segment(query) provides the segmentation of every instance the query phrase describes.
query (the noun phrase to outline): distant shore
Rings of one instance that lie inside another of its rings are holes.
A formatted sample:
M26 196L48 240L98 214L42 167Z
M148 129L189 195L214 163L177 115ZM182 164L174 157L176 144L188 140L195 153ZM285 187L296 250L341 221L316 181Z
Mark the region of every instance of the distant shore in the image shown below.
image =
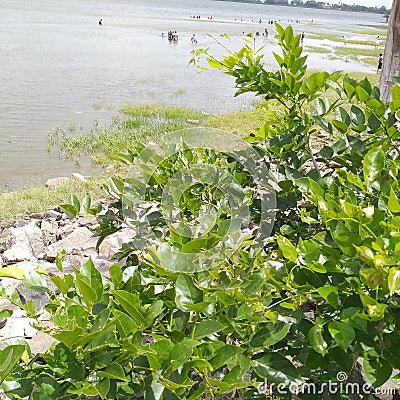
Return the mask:
M363 12L380 14L387 15L390 13L391 9L387 9L385 6L379 7L381 8L363 6L355 4L351 5L342 3L338 4L333 3L329 6L326 6L327 3L323 2L308 1L304 2L300 1L294 1L290 4L284 0L213 0L216 1L221 1L237 3L264 4L268 5L281 6L286 6L300 8L308 8L319 9L334 10L348 12Z

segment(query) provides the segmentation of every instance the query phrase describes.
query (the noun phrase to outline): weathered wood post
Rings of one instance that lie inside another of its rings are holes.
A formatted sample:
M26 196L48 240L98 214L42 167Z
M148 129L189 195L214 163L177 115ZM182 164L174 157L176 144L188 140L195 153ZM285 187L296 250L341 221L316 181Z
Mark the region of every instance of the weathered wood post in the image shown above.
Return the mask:
M386 102L391 100L390 88L394 85L391 78L393 76L400 76L400 0L393 0L389 22L389 26L383 58L383 66L379 82L379 86L381 93L381 100Z

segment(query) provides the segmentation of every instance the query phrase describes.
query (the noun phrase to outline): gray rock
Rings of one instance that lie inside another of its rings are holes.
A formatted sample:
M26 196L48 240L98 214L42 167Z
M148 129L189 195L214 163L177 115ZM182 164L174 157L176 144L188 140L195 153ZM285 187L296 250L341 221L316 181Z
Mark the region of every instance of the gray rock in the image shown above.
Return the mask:
M85 176L82 175L82 174L75 172L77 173L73 173L72 175L72 179L73 178L80 181L84 181L86 180Z
M97 223L96 217L92 216L86 216L84 217L79 217L76 221L76 225L79 226L83 226L92 227L98 224Z
M43 219L41 222L41 232L42 230L44 244L47 246L53 243L57 240L58 232L58 225L56 221Z
M46 213L34 213L30 215L30 218L33 219L40 220L44 218L45 214Z
M123 243L126 243L130 241L134 238L136 234L135 230L129 228L125 228L109 236L104 239L99 248L99 255L105 258L110 259L115 253L119 251Z
M4 261L8 263L21 261L25 260L29 260L34 257L43 252L45 248L43 240L42 232L39 227L38 228L33 220L32 222L24 226L16 228L10 228L7 232L6 242L8 249L3 254Z
M28 342L29 345L32 353L35 354L46 352L52 345L55 341L55 339L49 335L41 331L38 331L35 336L32 337Z
M45 213L44 218L55 220L61 220L64 214L55 210L50 210Z
M46 256L47 260L54 260L56 256L59 251L64 250L68 253L72 253L74 251L83 252L90 250L95 251L97 240L93 236L92 232L88 228L84 227L79 227L66 236L65 238L57 242L50 245L47 249Z
M53 190L60 186L65 184L69 182L70 179L67 177L59 177L55 178L52 178L47 180L46 182L46 186L51 190Z
M15 310L10 318L8 318L6 324L0 331L0 338L11 340L9 341L14 342L18 339L30 338L36 335L37 330L32 327L33 319L26 317L26 312L23 310Z

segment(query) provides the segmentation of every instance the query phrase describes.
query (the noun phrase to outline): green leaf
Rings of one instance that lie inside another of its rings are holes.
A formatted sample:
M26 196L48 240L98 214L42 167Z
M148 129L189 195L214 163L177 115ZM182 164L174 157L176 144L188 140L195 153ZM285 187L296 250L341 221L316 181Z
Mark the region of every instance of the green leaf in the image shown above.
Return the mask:
M297 258L297 252L295 247L286 237L282 236L277 236L277 240L278 244L281 249L284 256L286 258L293 262L296 262Z
M398 267L393 267L389 269L388 278L388 286L391 297L396 291L400 290L400 268Z
M68 218L72 220L73 219L78 215L79 211L79 209L76 209L75 206L74 206L70 204L61 204L60 207L68 217Z
M385 163L385 159L384 152L379 148L374 148L369 150L364 159L363 164L363 170L365 183L369 186L371 184L378 178L382 171L384 167Z
M276 324L271 322L263 324L253 337L250 343L252 347L267 347L272 346L285 338L290 330L291 324L282 321L278 321Z
M245 350L244 349L238 346L232 345L225 345L222 347L218 348L218 350L216 350L216 355L210 361L210 363L214 369L215 370L220 368L224 365L231 359L235 356L243 352Z
M337 321L333 321L328 325L328 329L331 335L337 344L345 351L347 350L349 345L352 343L355 338L355 332L353 328L348 324Z
M359 272L359 274L361 281L367 285L370 289L376 289L382 282L384 278L384 276L383 271L377 268L373 267L374 268L361 268Z
M343 122L336 120L332 120L332 123L338 131L342 133L346 133L348 126Z
M95 267L90 257L87 262L85 262L77 276L76 283L80 292L83 297L86 304L91 307L99 300L103 293L103 289L102 278L100 273Z
M114 286L114 288L119 288L121 285L123 281L123 273L121 268L118 264L114 264L110 266L109 271L112 282Z
M357 126L361 126L365 124L365 116L364 111L360 108L354 105L351 106L350 114L352 123L357 127Z
M98 382L97 381L96 388L101 398L104 399L106 398L108 393L110 389L110 382L109 378L104 378Z
M320 354L324 355L327 354L327 349L328 345L327 343L323 337L323 325L319 324L315 324L309 331L308 336L310 344L313 350Z
M333 221L329 223L329 226L332 237L336 243L342 250L346 254L351 255L355 255L355 247L361 243L361 239L358 234L356 234L348 229L344 223L337 221Z
M361 102L365 102L369 97L369 95L367 91L360 86L357 86L356 89L356 94L358 98Z
M393 213L399 213L400 211L400 204L393 187L390 187L390 193L387 205L389 211L390 211Z
M260 353L255 356L251 363L256 373L260 378L267 379L268 383L283 384L288 386L292 383L299 382L299 374L296 369L290 361L282 355L275 353L267 353Z
M207 61L210 67L218 69L221 69L222 68L222 64L218 61L212 58L208 58Z
M132 293L122 290L115 290L112 292L115 298L138 325L144 325L145 319L142 313L137 306L139 305L139 301L137 296Z
M199 343L198 341L186 338L183 341L174 345L169 356L170 363L165 371L166 374L176 370L189 360L193 352L193 348L197 346Z
M195 285L192 278L188 275L181 273L178 277L176 281L175 291L176 291L175 301L178 308L184 311L189 311L188 305L192 305L203 302L203 292L198 288Z
M193 339L197 340L202 338L213 334L218 332L222 330L225 326L219 322L215 320L205 320L196 325L194 330Z
M364 358L363 363L363 369L368 379L373 387L376 388L382 386L390 377L392 373L392 368L389 362L382 358L376 358L370 359Z
M86 195L83 199L81 205L80 212L83 214L87 214L89 209L90 209L91 205L91 199L90 195Z
M323 286L317 289L318 292L320 296L324 299L329 302L330 305L336 309L338 308L338 288L334 286L329 285L327 286Z
M149 308L146 313L145 317L144 328L148 328L149 327L153 324L155 319L160 315L163 310L163 301L161 300L156 300Z
M388 306L387 304L380 303L363 292L359 290L359 295L362 302L367 312L367 317L373 321L378 321L384 318L385 312Z
M0 383L2 383L7 377L13 368L18 362L22 356L26 349L26 345L11 345L0 351Z
M396 85L391 88L392 99L391 106L392 111L397 110L400 108L400 86L398 85Z
M8 317L12 316L13 312L12 310L6 309L2 309L4 310L0 310L0 318L10 318Z
M98 371L97 374L100 377L108 378L113 379L124 381L128 380L125 374L125 372L123 368L120 364L116 363L111 363L106 367L104 371Z
M15 279L19 280L23 280L25 276L25 271L17 266L15 265L11 265L13 266L8 266L1 268L0 269L0 277L12 278Z
M66 253L66 251L64 250L60 251L58 251L56 257L55 262L56 266L61 273L64 273L63 268L62 262L64 257L65 257Z

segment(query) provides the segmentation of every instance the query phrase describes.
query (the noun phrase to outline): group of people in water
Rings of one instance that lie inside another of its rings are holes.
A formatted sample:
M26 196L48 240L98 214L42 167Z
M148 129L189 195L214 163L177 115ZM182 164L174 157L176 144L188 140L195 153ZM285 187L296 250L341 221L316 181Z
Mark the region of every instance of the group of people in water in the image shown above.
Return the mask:
M171 42L177 43L179 38L177 31L175 31L169 30L167 34L168 41ZM190 39L192 44L196 44L198 43L197 40L196 35L193 33ZM161 35L162 38L166 37L165 36L164 32L162 32Z
M168 41L171 42L177 43L179 38L177 31L170 30L167 34ZM163 37L165 36L163 32L161 35L161 37Z

